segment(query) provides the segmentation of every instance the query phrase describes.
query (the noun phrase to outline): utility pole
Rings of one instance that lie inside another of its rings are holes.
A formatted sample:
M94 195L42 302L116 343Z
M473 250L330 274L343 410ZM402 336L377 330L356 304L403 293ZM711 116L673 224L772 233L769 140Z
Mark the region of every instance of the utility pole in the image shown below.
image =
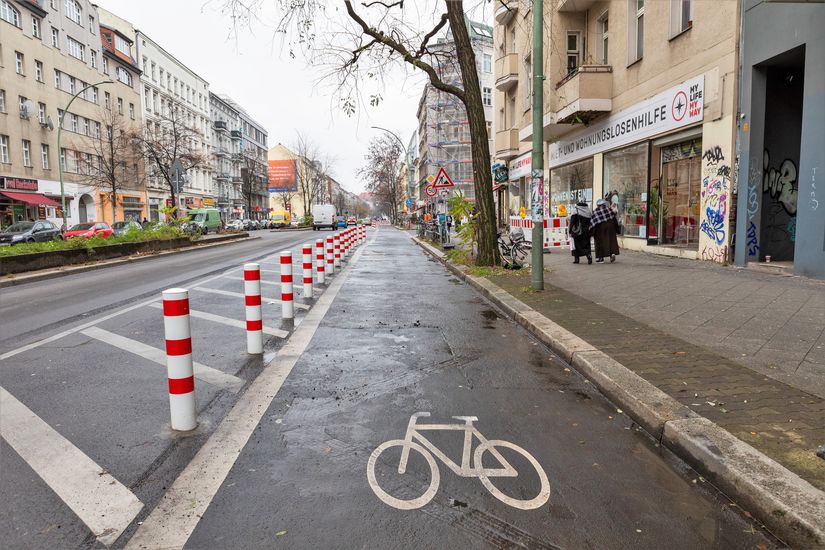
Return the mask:
M533 0L533 14L532 74L534 83L532 89L533 98L532 111L532 148L531 171L531 216L533 224L532 235L532 276L531 285L534 290L544 290L543 271L543 230L544 210L543 173L544 169L543 144L543 0Z

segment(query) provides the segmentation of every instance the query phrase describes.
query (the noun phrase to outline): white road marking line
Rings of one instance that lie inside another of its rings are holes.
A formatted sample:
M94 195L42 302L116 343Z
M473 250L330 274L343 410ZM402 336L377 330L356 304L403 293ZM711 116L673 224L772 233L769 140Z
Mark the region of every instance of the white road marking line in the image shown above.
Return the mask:
M310 342L340 289L348 277L350 270L337 275L327 290L304 318L303 322L250 386L165 494L127 544L126 549L159 548L183 548L232 468L253 432L298 360ZM352 258L351 264L355 263L361 254L362 246Z
M195 287L191 290L208 293L238 298L243 298L246 296L241 293L222 290L205 287ZM281 302L277 300L262 297L262 302L269 304L280 304Z
M246 331L246 321L239 320L202 311L189 309L189 314L191 317L198 318L232 327L239 328ZM281 338L285 338L289 335L288 331L267 327L262 328L263 333ZM163 305L157 302L148 305L152 308L163 309Z
M310 305L294 302L294 307L297 309L310 310ZM278 286L280 287L281 283L263 280L260 281L262 285ZM243 281L244 278L230 275L224 275L223 278L232 279L238 281ZM302 292L302 289L298 288L301 283L294 283L293 293L298 293ZM281 304L281 300L273 299L262 297L262 300L268 300L277 304ZM318 287L319 291L324 289ZM236 294L240 297L244 295Z
M81 333L94 339L100 341L142 357L153 362L166 366L166 354L164 350L153 347L143 343L105 330L98 327L89 327L81 331ZM194 362L194 376L198 379L220 388L226 389L236 394L244 384L244 380L214 368Z
M102 544L111 545L134 519L143 507L143 503L126 487L56 431L2 387L0 387L0 407L3 411L0 432L2 436L21 457L89 528Z

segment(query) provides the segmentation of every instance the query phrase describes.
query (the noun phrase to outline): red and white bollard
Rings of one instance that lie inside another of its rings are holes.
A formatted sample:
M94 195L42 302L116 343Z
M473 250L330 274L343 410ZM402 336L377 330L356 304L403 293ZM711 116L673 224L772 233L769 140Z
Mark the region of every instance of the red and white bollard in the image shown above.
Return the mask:
M188 291L179 287L162 291L163 302L164 322L168 385L170 404L171 428L178 431L192 431L197 425L197 421L194 382Z
M247 336L247 350L249 354L263 354L263 342L261 296L260 265L256 263L248 263L244 265L244 279L245 305Z
M341 236L337 231L333 237L334 249L334 267L339 268L341 264Z
M342 247L342 258L348 258L350 253L351 235L351 231L348 227L344 232L343 236Z
M303 246L302 253L302 267L303 289L303 298L313 298L313 273L312 250L312 244L307 244Z
M326 239L326 251L325 255L326 261L327 272L330 275L334 275L335 268L334 261L334 237L329 235Z
M325 284L325 263L326 263L324 251L324 239L317 239L315 243L316 255L316 276L318 284Z
M281 295L282 309L282 319L294 319L294 314L293 277L292 270L292 251L281 251L280 256Z

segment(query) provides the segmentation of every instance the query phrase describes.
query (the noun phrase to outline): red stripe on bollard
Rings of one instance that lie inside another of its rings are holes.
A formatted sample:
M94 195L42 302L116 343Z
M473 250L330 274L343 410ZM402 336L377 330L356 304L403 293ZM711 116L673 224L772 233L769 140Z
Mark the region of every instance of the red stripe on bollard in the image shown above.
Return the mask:
M180 356L190 354L192 353L191 338L176 340L166 340L166 353L170 356Z
M189 303L188 298L184 300L163 300L163 308L164 316L174 316L189 315Z
M246 322L246 326L248 331L258 331L262 330L263 326L262 324L262 320L247 320Z
M186 394L194 391L194 376L189 376L191 377L176 379L168 379L168 385L169 393L175 395Z
M283 264L290 264L291 266L292 261L291 254L289 255L284 255L280 256L280 263Z
M258 296L245 296L245 305L248 306L259 306L262 304L260 295L256 295Z
M293 278L292 274L287 274L289 275L281 275L281 282L284 283L291 283L293 282Z
M244 284L245 304L247 352L250 354L259 354L263 353L263 345L261 297L260 264L254 263L248 263L244 265Z
M171 429L179 431L189 431L197 428L197 416L194 389L194 374L192 354L191 327L190 328L188 290L180 288L173 288L162 291L164 316L163 321L164 325L168 389L169 393Z
M244 273L244 280L260 280L260 272L258 269L257 271L251 270L245 270Z

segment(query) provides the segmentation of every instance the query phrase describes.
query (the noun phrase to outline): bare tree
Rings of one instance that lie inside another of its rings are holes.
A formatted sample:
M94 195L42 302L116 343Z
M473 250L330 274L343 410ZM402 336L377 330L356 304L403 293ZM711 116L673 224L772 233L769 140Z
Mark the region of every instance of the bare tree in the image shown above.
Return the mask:
M419 30L420 24L408 20L411 13L419 13L413 3L399 0L365 2L356 10L351 0L344 0L346 16L323 0L268 0L279 10L281 17L277 30L289 37L290 55L297 49L305 51L307 59L329 67L326 77L333 81L341 108L351 115L363 97L362 86L372 82L381 86L389 70L398 65L411 66L423 72L433 87L458 98L466 108L471 136L474 186L478 216L478 255L475 261L480 265L493 265L499 262L496 247L496 223L493 199L488 138L475 56L467 27L463 0L444 0L445 11L436 17L426 32ZM432 41L448 27L451 33L454 49L452 58L457 61L461 76L461 86L443 80L438 69L443 63L444 48ZM265 0L224 0L225 10L237 24L246 25L254 19ZM374 105L381 101L380 92L369 95L369 103ZM323 25L337 25L334 29L325 29Z
M367 164L361 171L361 176L366 182L367 191L373 195L379 207L389 215L393 223L397 223L399 219L400 204L402 195L400 171L401 165L401 156L404 152L399 142L389 135L383 134L372 139L366 157Z
M201 144L204 138L201 132L190 123L184 110L174 107L168 112L163 114L154 122L148 121L142 132L136 134L135 139L140 148L148 169L168 187L173 204L177 205L177 195L178 191L174 185L171 167L175 160L180 161L184 175L192 169L208 166L208 156L204 154Z
M239 190L247 207L247 212L251 214L253 207L252 203L254 196L263 193L266 189L266 171L265 164L257 157L255 152L252 148L248 148L240 153L241 169L241 181Z
M99 190L111 207L112 223L116 221L117 196L125 190L137 190L143 185L142 157L140 148L136 139L137 127L115 109L101 109L99 115L99 123L92 122L91 137L81 138L86 142L87 150L94 150L93 157L86 156L78 159L80 181Z
M298 193L301 197L304 208L303 216L311 215L311 205L322 202L321 198L325 193L328 177L326 172L330 163L325 161L317 144L306 136L298 132L294 147L298 157L296 175Z

